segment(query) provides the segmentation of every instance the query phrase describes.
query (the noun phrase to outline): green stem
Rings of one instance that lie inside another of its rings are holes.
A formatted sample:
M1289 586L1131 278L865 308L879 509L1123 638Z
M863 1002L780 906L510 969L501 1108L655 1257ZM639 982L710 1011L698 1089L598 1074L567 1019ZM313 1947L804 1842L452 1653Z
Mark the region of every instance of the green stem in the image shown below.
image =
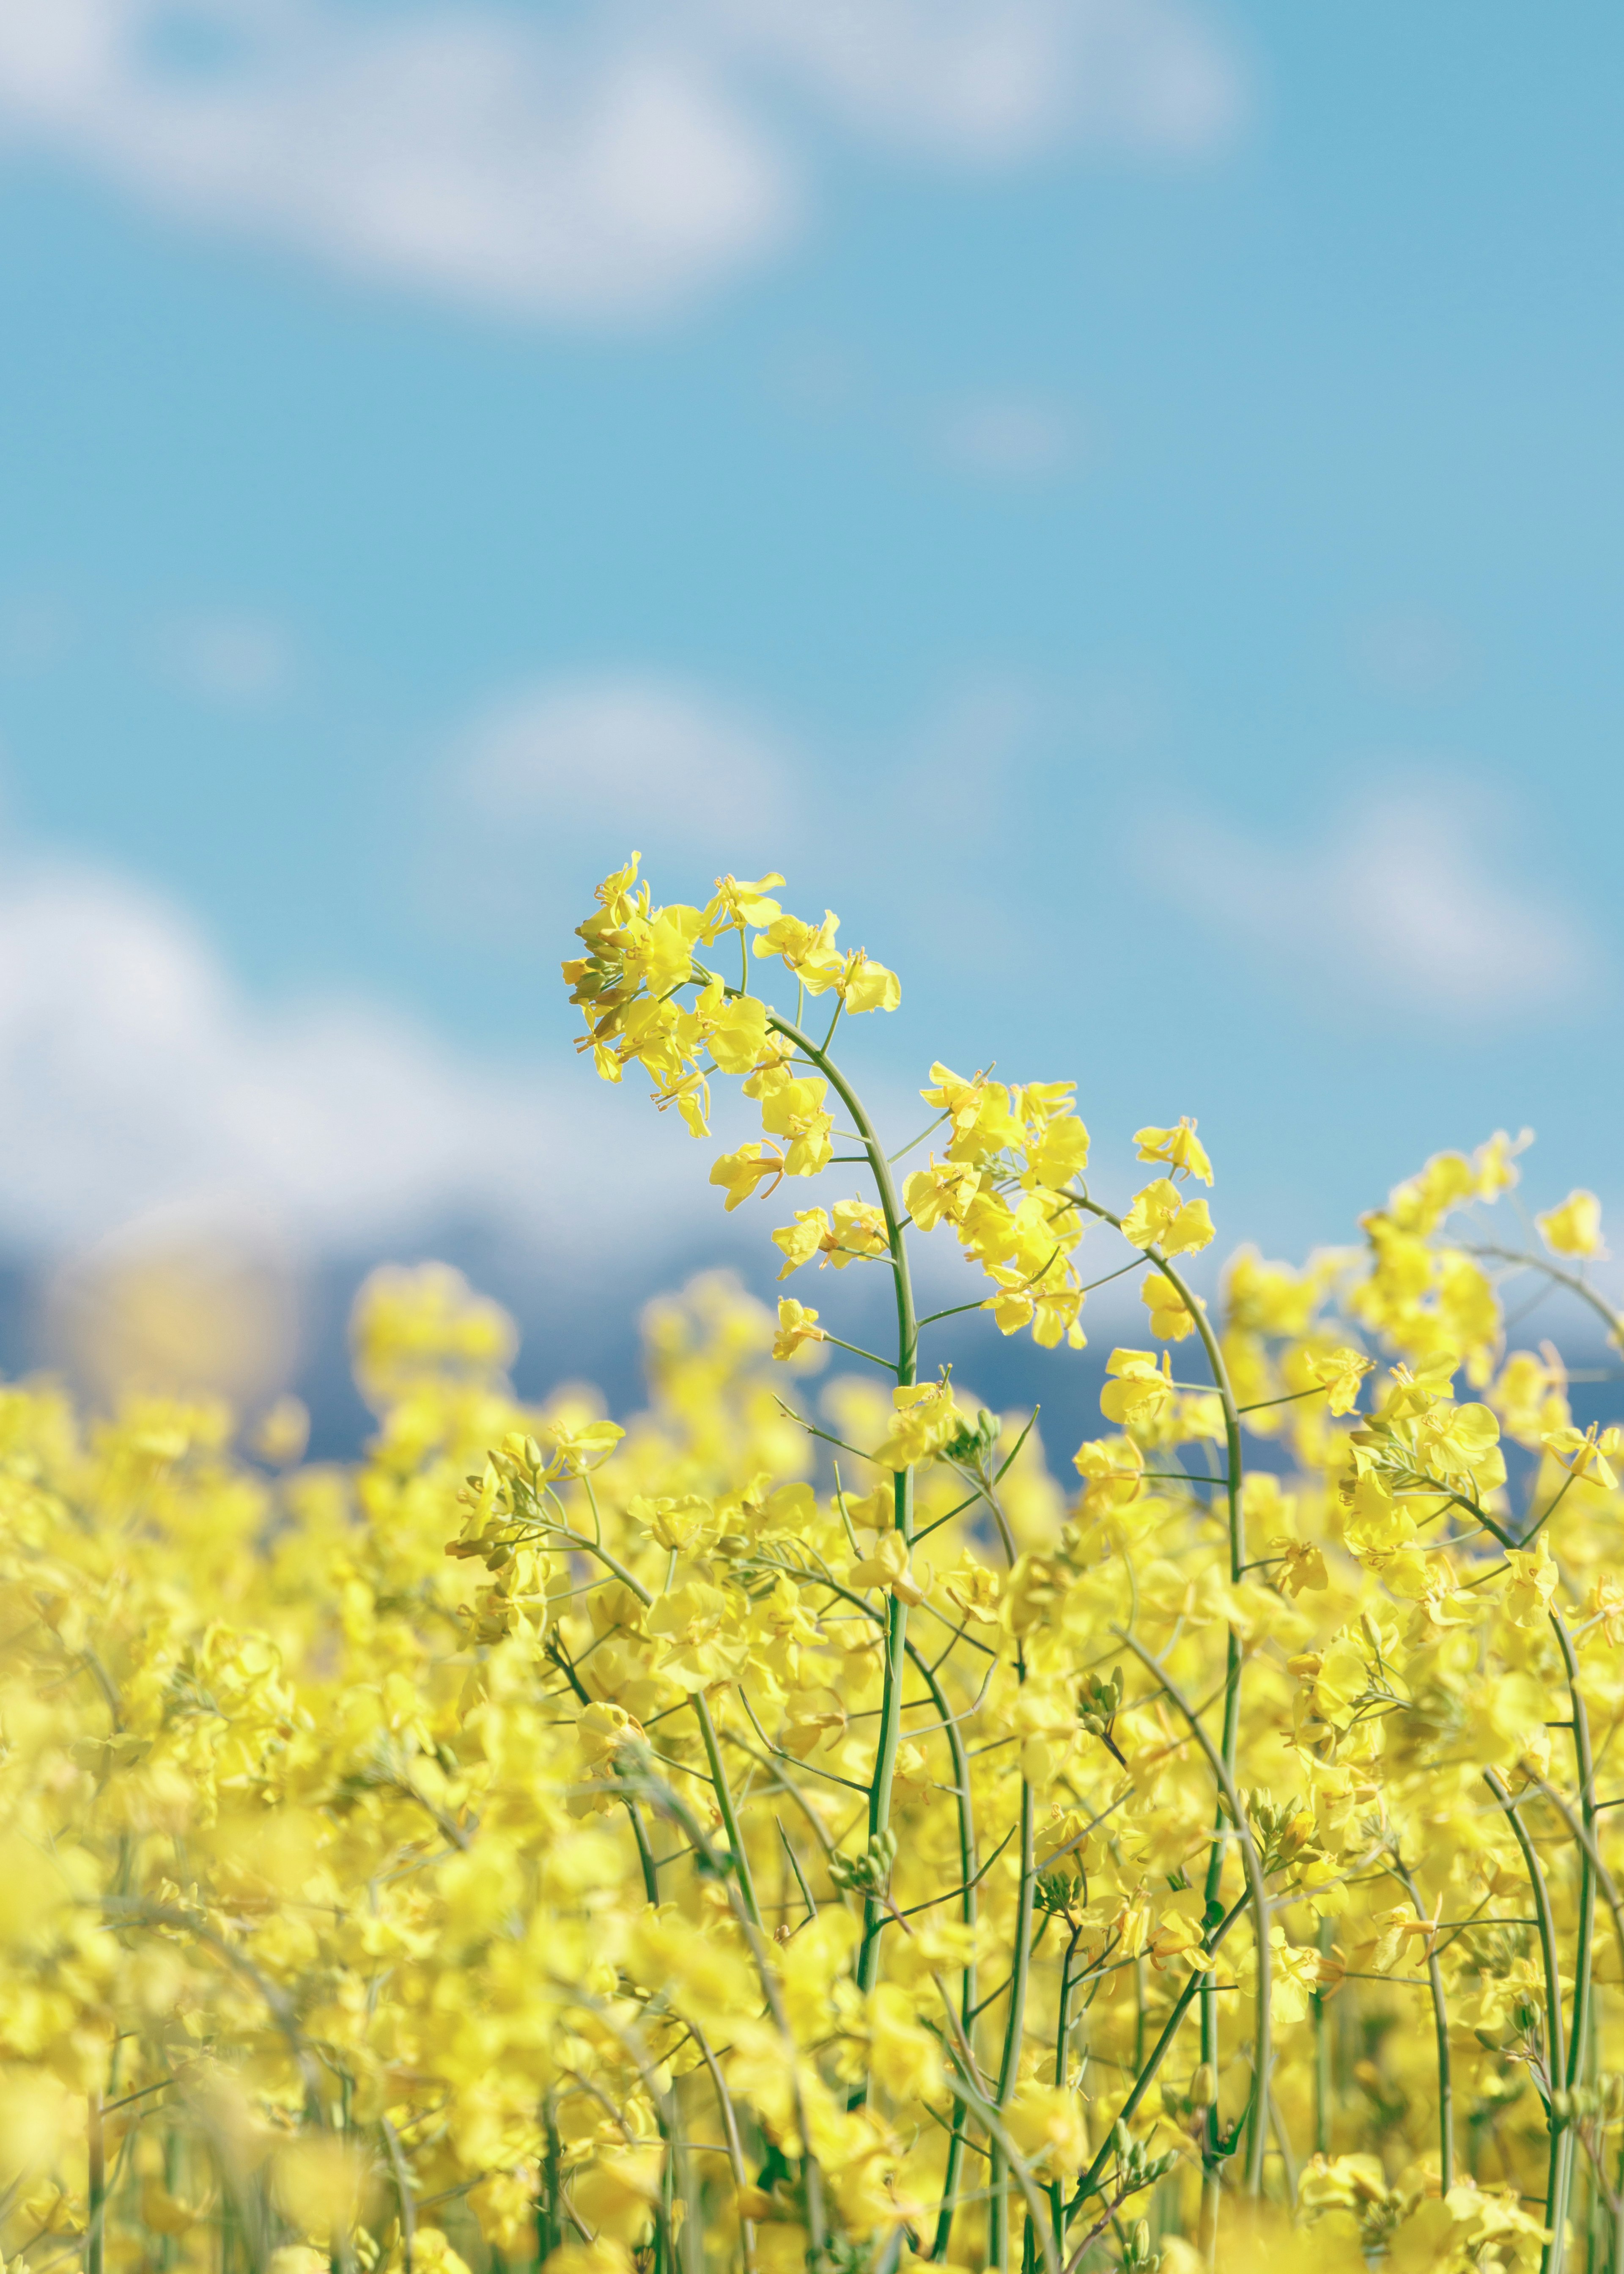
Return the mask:
M1575 1649L1562 1617L1553 1610L1550 1620L1562 1656L1571 1702L1572 1730L1581 1818L1591 1839L1580 1846L1580 1890L1573 1960L1574 1987L1566 2080L1570 2093L1583 2082L1588 2054L1591 2009L1597 1878L1590 1850L1594 1840L1594 1767L1588 1719ZM1569 2119L1561 2130L1566 2150L1546 2210L1545 2223L1552 2232L1556 2266L1560 2263L1575 2166L1572 2127Z
M742 2207L749 2182L732 2099L715 2053L702 2029L689 2015L684 2018L710 2078L718 2105L737 2204L741 2205L740 2220L743 2274L756 2274L756 2226L743 2213Z
M106 2191L105 2137L102 2118L102 2096L99 2090L89 2094L87 2126L88 2182L85 2262L86 2274L102 2274L105 2262L105 2212Z
M1239 1411L1220 1344L1205 1311L1177 1269L1156 1246L1143 1251L1172 1285L1192 1318L1221 1401L1224 1419L1227 1456L1225 1478L1231 1585L1240 1583L1247 1562L1242 1492L1244 1465ZM1237 1754L1243 1658L1238 1637L1232 1626L1228 1635L1222 1758L1232 1778ZM1208 2110L1205 2127L1203 2228L1215 2219L1222 2167L1218 2155L1218 2112L1215 2099ZM1216 1994L1208 1982L1201 1987L1201 2059L1218 2074L1219 2038ZM1208 1914L1220 1899L1223 1856L1221 1810L1209 1856L1204 1886L1204 1904ZM1254 2165L1267 2129L1267 2110L1253 2100L1252 2146ZM1077 1195L1080 1206L1121 1231L1121 1216L1085 1196Z
M1574 1961L1575 1984L1567 2075L1570 2090L1582 2082L1587 2048L1592 1984L1592 1955L1597 1886L1591 1852L1595 1838L1594 1767L1588 1715L1583 1695L1576 1654L1563 1619L1553 1611L1551 1621L1562 1656L1571 1702L1572 1728L1582 1820L1590 1839L1581 1844L1581 1888Z
M1470 1245L1466 1252L1477 1255L1486 1256L1538 1270L1580 1298L1593 1309L1608 1327L1610 1338L1619 1348L1624 1348L1624 1321L1581 1276L1565 1270L1540 1255L1511 1250L1488 1244Z
M996 2105L1001 2111L1007 2105L1018 2077L1030 1969L1035 1872L1034 1800L1031 1783L1022 1775L1020 1805L1020 1879L1012 1946L1012 1962L1004 2036L996 2086ZM1009 2206L1007 2165L1001 2143L995 2138L990 2158L989 2224L989 2264L1001 2272L1007 2263Z
M1507 1818L1524 1861L1538 1922L1546 1993L1546 2063L1552 2090L1566 2072L1559 1950L1547 1886L1538 1858L1518 1812L1520 1801L1514 1799L1496 1771L1485 1770L1485 1781ZM1551 2207L1561 2191L1562 2171L1571 2159L1571 2134L1553 2109L1547 2107L1549 2148L1545 2220L1552 2235L1542 2252L1541 2274L1560 2274L1565 2251L1564 2231L1550 2217Z
M760 1931L763 1920L748 1854L721 1757L716 1728L703 1691L695 1695L692 1703L701 1728L710 1778L731 1851L743 1906L752 1924Z
M1247 2194L1255 2196L1261 2195L1268 2127L1271 2059L1271 1949L1269 1906L1260 1858L1228 1764L1208 1737L1196 1715L1161 1664L1130 1634L1116 1628L1119 1637L1163 1686L1206 1755L1228 1806L1239 1841L1254 1915L1257 1966L1252 2089L1248 2120Z
M1116 2117L1124 2125L1131 2122L1172 2045L1180 2027L1206 1977L1203 1971L1192 1969ZM1096 2189L1100 2175L1115 2150L1115 2138L1109 2134L1088 2169L1080 2179L1071 2203L1073 2210ZM1205 1948L1209 1955L1217 1950L1250 1899L1242 1896L1205 1937Z
M915 1645L908 1645L908 1658L928 1683L941 1716L952 1756L959 1826L962 1921L973 1935L978 1920L978 1869L968 1754L964 1739L935 1674ZM965 2144L966 2104L956 2098L936 2225L929 2255L937 2261L946 2258L951 2240ZM964 2029L967 2038L976 2002L976 1972L973 1954L965 1968L961 1981L961 2013Z
M888 1160L859 1098L832 1061L797 1028L770 1010L769 1023L823 1073L845 1106L867 1155L886 1227L897 1306L898 1337L897 1376L899 1388L912 1386L916 1379L918 1329L903 1224ZM896 1758L901 1735L901 1704L906 1648L908 1607L893 1594L890 1602L880 1728L874 1774L869 1789L868 1831L871 1842L889 1830ZM856 1969L857 1986L865 1993L873 1989L878 1974L880 1933L887 1911L877 1896L865 1901L863 1931ZM913 1534L914 1477L911 1468L893 1472L894 1527L910 1545Z
M1454 2184L1454 2145L1452 2071L1447 2002L1435 1943L1429 1935L1426 1957L1434 2021L1439 2102L1440 2193L1447 2195ZM1425 1920L1426 1915L1415 1879L1395 1849L1393 1855L1394 1868L1408 1893L1417 1919Z
M1080 1926L1074 1926L1063 1956L1059 1990L1053 2080L1055 2086L1064 2088L1068 2082L1068 2046L1071 1991L1070 1967L1080 1933ZM1049 2186L1052 2225L1057 2251L1064 2255L1065 2246L1066 2221L1064 2182L1057 2179Z
M1316 1990L1312 1994L1315 2043L1314 2123L1313 2146L1316 2155L1329 2156L1332 2137L1331 2119L1334 2094L1331 2036L1324 1991ZM1317 1941L1322 1957L1328 1956L1333 1946L1333 1926L1328 1917L1320 1919Z

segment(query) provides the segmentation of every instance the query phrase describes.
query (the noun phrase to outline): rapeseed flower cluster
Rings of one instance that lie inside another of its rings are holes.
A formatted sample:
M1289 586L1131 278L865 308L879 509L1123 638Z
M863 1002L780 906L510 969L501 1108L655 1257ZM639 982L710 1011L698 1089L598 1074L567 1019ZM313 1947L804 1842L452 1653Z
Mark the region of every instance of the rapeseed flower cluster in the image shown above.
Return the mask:
M1359 1242L1291 1269L1240 1249L1205 1302L1184 1261L1213 1244L1214 1166L1192 1119L1136 1133L1147 1182L1110 1207L1093 1192L1072 1082L928 1071L929 1127L889 1154L833 1050L841 1020L897 1007L896 975L780 905L781 878L721 879L707 907L656 907L633 862L604 884L567 975L601 1074L639 1069L700 1137L724 1076L759 1109L762 1133L714 1163L725 1207L768 1206L780 1274L878 1272L895 1351L861 1350L801 1296L769 1313L726 1278L704 1277L647 1315L648 1409L615 1422L578 1386L528 1406L511 1389L512 1324L443 1267L376 1276L357 1304L354 1362L378 1427L356 1468L298 1467L298 1417L282 1408L248 1440L218 1406L138 1398L97 1420L43 1384L0 1396L0 2243L7 2265L245 2274L444 2274L545 2266L550 2274L901 2274L905 2268L1183 2274L1205 2267L1504 2274L1624 2265L1624 1914L1607 1755L1624 1714L1619 1433L1575 1424L1559 1351L1514 1346L1504 1282L1568 1301L1618 1352L1621 1323L1589 1276L1603 1238L1590 1193L1517 1224L1518 1140L1436 1157L1363 1220ZM1147 1345L1109 1353L1099 1430L1053 1472L1031 1415L993 1413L954 1388L951 1321L974 1309L1048 1347L1081 1345L1092 1288L1133 1277ZM971 1271L969 1301L917 1316L909 1239L940 1229ZM783 1187L845 1165L861 1190L796 1209ZM809 1386L837 1347L863 1368Z

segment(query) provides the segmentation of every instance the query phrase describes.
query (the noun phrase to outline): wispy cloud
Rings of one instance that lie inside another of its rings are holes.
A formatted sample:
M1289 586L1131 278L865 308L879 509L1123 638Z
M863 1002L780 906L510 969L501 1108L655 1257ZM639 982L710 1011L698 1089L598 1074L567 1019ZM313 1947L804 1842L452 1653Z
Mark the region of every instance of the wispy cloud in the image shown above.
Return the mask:
M1477 1021L1577 1012L1602 972L1600 954L1581 919L1528 880L1482 810L1436 787L1389 785L1370 810L1348 813L1310 841L1293 844L1252 836L1218 823L1191 823L1162 842L1157 857L1160 878L1177 880L1181 903L1229 938L1267 957L1274 973L1340 1008L1406 1012L1418 1020L1440 1011Z
M262 1224L304 1250L350 1249L456 1221L490 1222L562 1250L638 1207L681 1212L694 1173L678 1144L647 1144L643 1115L622 1113L586 1073L545 1079L473 1058L373 1003L329 998L274 1013L247 1000L207 940L173 906L118 878L81 868L35 867L0 873L0 1117L7 1131L5 1175L0 1178L0 1245L34 1253L78 1248L155 1210L203 1211L211 1221Z
M178 618L162 629L157 643L159 660L167 674L188 692L205 701L237 709L258 710L288 692L296 674L295 643L286 628L271 618L250 613L208 613Z
M979 397L952 407L936 422L936 437L939 456L951 468L989 480L1010 483L1045 481L1076 471L1083 453L1083 437L1079 418L1065 405L1037 396L1012 395Z
M791 754L774 732L707 693L651 675L627 674L545 682L491 704L459 737L453 757L453 781L474 813L502 827L605 840L637 829L680 847L732 844L787 828L795 805Z
M590 323L659 315L791 242L810 207L820 122L895 149L950 162L1011 164L1071 141L1178 154L1211 149L1232 134L1244 102L1237 63L1188 0L847 0L813 9L779 0L602 0L548 26L489 0L435 0L360 11L319 0L11 0L0 12L0 128L11 146L67 158L188 221L263 239L375 278L520 315Z
M851 126L893 145L978 162L1008 162L1070 140L1141 152L1182 154L1208 151L1235 132L1244 102L1237 64L1199 16L1175 0L827 0L813 8L798 0L716 0L711 12L746 53L771 58Z

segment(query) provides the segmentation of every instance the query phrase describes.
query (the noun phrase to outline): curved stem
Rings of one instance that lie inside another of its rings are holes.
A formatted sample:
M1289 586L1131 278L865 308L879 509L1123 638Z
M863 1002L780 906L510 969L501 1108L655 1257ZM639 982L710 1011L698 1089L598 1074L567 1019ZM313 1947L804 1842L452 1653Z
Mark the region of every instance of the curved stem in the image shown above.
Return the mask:
M1590 1841L1580 1846L1580 1887L1573 1962L1574 1987L1566 2078L1570 2094L1582 2082L1588 2055L1593 1983L1593 1952L1597 1883ZM1582 1820L1594 1839L1594 1767L1588 1719L1574 1645L1560 1614L1553 1610L1551 1623L1561 1653L1571 1702L1572 1730ZM1545 2222L1552 2232L1554 2264L1560 2264L1575 2171L1574 2140L1571 2120L1567 2120L1561 2135L1566 2149L1546 2209Z
M1239 1583L1247 1562L1243 1496L1244 1465L1239 1411L1221 1345L1205 1311L1180 1272L1157 1246L1142 1251L1169 1281L1191 1315L1220 1398L1224 1419L1227 1458L1225 1478L1231 1585ZM1243 1661L1240 1638L1232 1625L1227 1638L1223 1728L1220 1751L1226 1769L1232 1778L1237 1757ZM1217 2104L1215 2098L1207 2112L1204 2141L1203 2230L1214 2232L1221 2178ZM1205 1980L1201 1986L1201 2056L1216 2074L1219 2063L1219 2029L1215 1991ZM1204 1883L1204 1907L1209 1914L1219 1899L1222 1872L1222 1813L1219 1810ZM1079 1194L1079 1204L1121 1232L1123 1219L1101 1205ZM1267 2112L1254 2104L1252 2147L1254 2161Z
M1120 1628L1113 1630L1156 1678L1187 1722L1214 1773L1239 1839L1254 1916L1257 1959L1253 2078L1249 2120L1246 2189L1251 2195L1261 2195L1267 2135L1271 2059L1271 1950L1269 1906L1261 1861L1228 1764L1209 1739L1193 1711L1160 1663L1132 1636Z
M1507 1816L1522 1856L1529 1879L1538 1928L1546 1992L1546 2063L1551 2090L1555 2090L1558 2078L1566 2074L1559 1950L1546 1881L1533 1845L1518 1813L1521 1802L1514 1799L1496 1770L1485 1771L1485 1782ZM1570 2159L1571 2138L1567 2127L1548 2105L1547 2119L1549 2146L1546 2210L1552 2237L1542 2251L1541 2274L1560 2274L1565 2252L1565 2235L1548 2215L1559 2191L1563 2166Z
M731 1851L742 1903L751 1923L759 1930L763 1922L748 1852L735 1810L719 1748L716 1728L703 1692L699 1692L691 1700L700 1725L711 1781Z
M1549 1782L1524 1763L1523 1773L1563 1820L1575 1841L1588 1855L1596 1871L1598 1890L1608 1908L1620 1952L1620 1977L1624 1979L1624 1898L1599 1852L1593 1824L1588 1827L1575 1814L1570 1803Z
M745 1906L753 1922L759 1927L762 1920L749 1861L721 1759L715 1726L703 1691L690 1698L701 1728L710 1778L728 1840ZM648 1608L654 1600L651 1591L599 1543L563 1525L542 1518L547 1528L574 1547L595 1556ZM644 1864L645 1892L653 1881L650 1901L658 1901L651 1851L647 1850L645 1835L634 1813L634 1821Z
M1568 1271L1538 1254L1512 1250L1489 1244L1471 1244L1465 1248L1468 1254L1492 1258L1539 1271L1553 1282L1568 1289L1591 1307L1608 1327L1610 1337L1617 1347L1624 1348L1624 1318L1615 1312L1580 1276Z
M1579 1789L1580 1815L1590 1840L1581 1843L1581 1887L1574 1962L1575 1989L1566 2082L1570 2089L1580 2083L1586 2053L1590 2004L1596 1888L1596 1877L1590 1852L1594 1843L1594 1768L1587 1710L1583 1701L1577 1660L1572 1640L1560 1615L1553 1612L1550 1619L1562 1655L1571 1702L1572 1730Z
M683 2017L711 2082L723 2128L728 2162L735 2189L735 2200L741 2206L750 2184L732 2100L716 2056L703 2030L690 2016ZM756 2225L741 2210L741 2240L744 2274L756 2274Z
M1035 1868L1034 1849L1034 1798L1031 1782L1022 1775L1020 1802L1020 1881L1013 1933L1011 1969L1004 2043L996 2084L996 2105L1001 2111L1007 2105L1018 2078L1030 1968ZM1003 2147L995 2136L989 2174L989 2265L1001 2270L1008 2261L1008 2182Z
M956 2014L948 2000L945 2007L955 2055L965 2072L958 2077L949 2069L945 2081L951 2094L966 2103L979 2119L1007 2169L1012 2172L1026 2201L1031 2227L1047 2274L1061 2274L1059 2257L1043 2213L1043 2200L1026 2163L1010 2137L1000 2113L970 2082L975 2073L974 2063Z
M410 2176L396 2130L387 2115L379 2120L396 2195L401 2233L401 2274L414 2274L416 2218Z
M1434 2022L1439 2090L1439 2114L1440 2193L1447 2195L1454 2183L1453 2090L1447 2001L1434 1939L1428 1936L1426 1957ZM1395 1849L1392 1852L1394 1869L1407 1891L1418 1920L1427 1916L1414 1878Z
M1068 2083L1068 2041L1070 2022L1071 1964L1081 1931L1079 1925L1074 1925L1063 1958L1058 1997L1053 2082L1062 2089ZM1051 2215L1056 2248L1064 2254L1065 2244L1066 2220L1064 2183L1056 2179L1049 2184Z
M1172 2045L1181 2024L1206 1978L1203 1971L1192 1969L1116 2117L1124 2125L1131 2122ZM1115 2149L1114 2138L1109 2135L1088 2169L1080 2179L1071 2206L1074 2210L1096 2187L1100 2176ZM1251 1898L1243 1895L1206 1935L1204 1946L1209 1955L1217 1950Z
M796 1026L769 1009L768 1022L825 1076L847 1111L867 1156L885 1224L893 1274L898 1324L898 1386L911 1387L916 1380L918 1329L904 1229L889 1163L859 1097L832 1061ZM889 1600L881 1721L874 1773L869 1790L868 1832L871 1841L883 1838L889 1828L897 1752L899 1745L908 1615L907 1606L893 1594ZM856 1968L857 1985L867 1993L877 1979L880 1933L886 1912L877 1895L865 1901L863 1931ZM894 1528L911 1544L913 1534L914 1477L911 1468L893 1472Z

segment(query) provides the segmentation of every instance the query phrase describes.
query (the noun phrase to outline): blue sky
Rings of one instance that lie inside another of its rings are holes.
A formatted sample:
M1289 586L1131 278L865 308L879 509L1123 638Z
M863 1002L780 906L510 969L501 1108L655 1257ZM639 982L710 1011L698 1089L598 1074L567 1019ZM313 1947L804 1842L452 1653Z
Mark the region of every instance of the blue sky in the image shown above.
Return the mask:
M1538 1196L1616 1178L1619 788L1624 26L1614 10L1357 9L1147 0L876 0L808 12L769 0L512 7L299 0L23 0L0 38L0 1094L13 1135L0 1241L33 1256L75 1250L156 1210L214 1206L274 1222L307 1255L416 1244L452 1216L510 1224L558 1253L602 1237L691 1251L711 1236L704 1156L632 1096L600 1097L571 1053L555 965L603 868L640 844L665 898L770 864L904 975L905 1010L864 1050L898 1114L932 1058L1076 1080L1109 1177L1134 1126L1195 1112L1217 1158L1220 1235L1292 1251L1330 1239L1430 1150L1531 1122Z

